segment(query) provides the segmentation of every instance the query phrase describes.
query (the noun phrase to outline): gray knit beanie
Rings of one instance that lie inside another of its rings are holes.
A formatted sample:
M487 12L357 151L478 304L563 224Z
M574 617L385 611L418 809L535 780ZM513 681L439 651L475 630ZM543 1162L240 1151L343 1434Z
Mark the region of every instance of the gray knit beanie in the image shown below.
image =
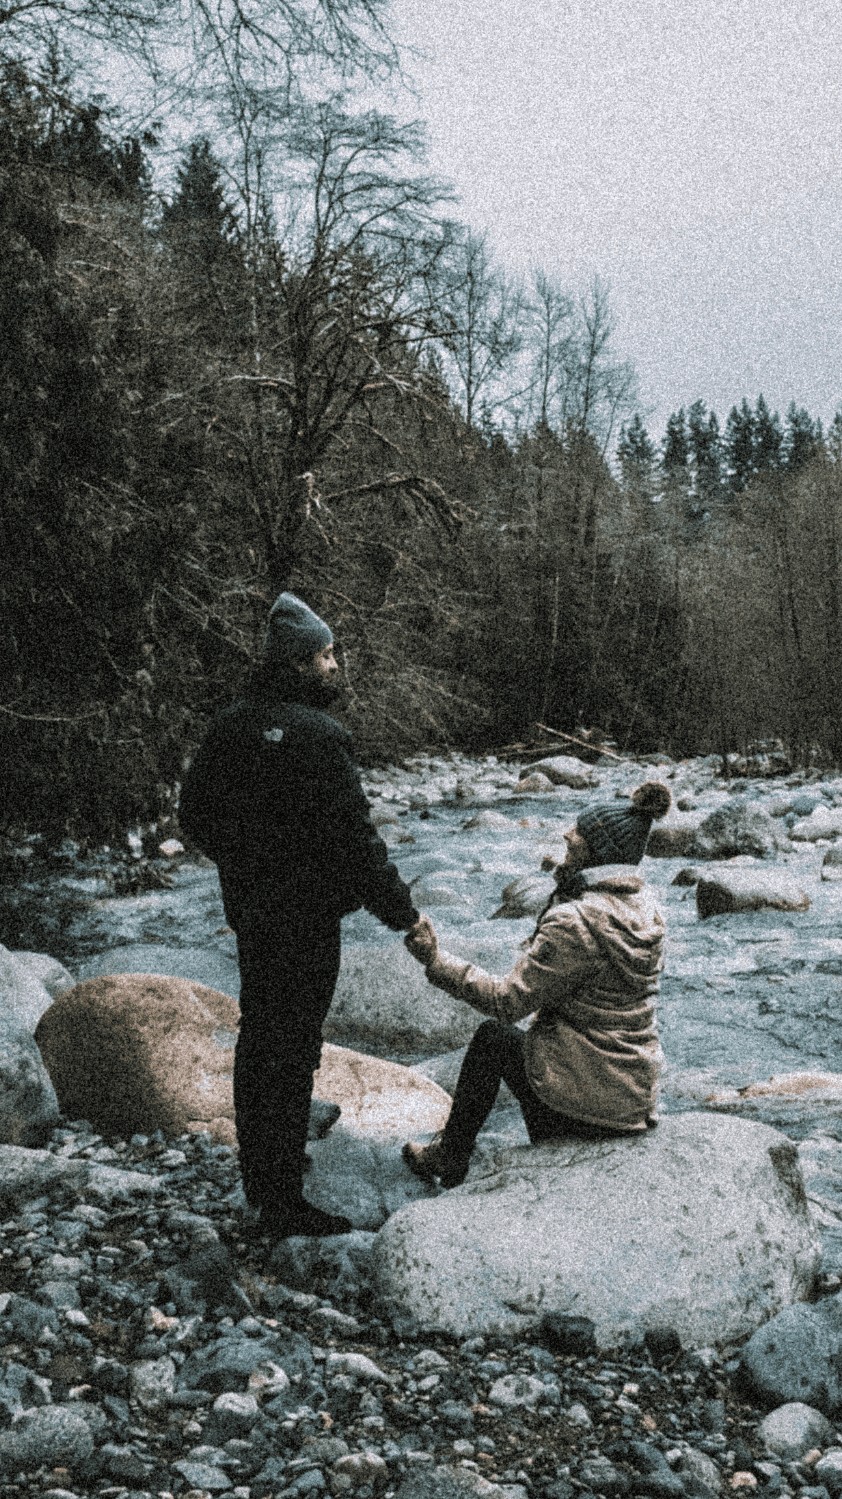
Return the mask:
M576 829L587 843L590 856L587 867L595 867L614 863L637 864L645 852L652 821L666 815L672 800L670 790L663 782L651 781L643 784L632 795L630 805L623 806L611 805L594 808L582 813L577 820Z
M267 665L293 664L302 663L333 643L333 635L327 624L299 598L290 592L282 592L275 601L270 611L262 658Z

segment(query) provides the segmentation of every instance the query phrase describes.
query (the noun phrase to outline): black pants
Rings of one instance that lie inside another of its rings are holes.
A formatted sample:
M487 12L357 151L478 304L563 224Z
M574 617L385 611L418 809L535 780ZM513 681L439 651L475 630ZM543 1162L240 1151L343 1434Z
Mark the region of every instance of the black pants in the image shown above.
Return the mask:
M240 1003L241 1017L234 1063L234 1107L241 1171L247 1199L253 1206L281 1206L301 1198L306 1142L314 1073L320 1063L323 1025L337 981L340 956L340 918L303 919L297 914L272 921L239 921L237 935L241 985Z
M474 1035L465 1055L444 1134L445 1144L457 1155L468 1156L495 1103L501 1082L505 1082L520 1104L530 1141L534 1144L562 1135L572 1135L582 1138L610 1138L614 1132L571 1119L548 1107L535 1094L528 1081L525 1064L525 1033L516 1027L490 1019L482 1023Z

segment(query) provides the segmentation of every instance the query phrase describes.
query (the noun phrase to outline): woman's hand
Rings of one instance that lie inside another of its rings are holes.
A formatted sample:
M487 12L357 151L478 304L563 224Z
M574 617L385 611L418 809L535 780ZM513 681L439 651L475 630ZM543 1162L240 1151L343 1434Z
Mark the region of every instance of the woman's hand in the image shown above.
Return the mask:
M429 918L421 916L405 936L405 945L411 954L426 967L438 957L439 947L438 938L432 923Z

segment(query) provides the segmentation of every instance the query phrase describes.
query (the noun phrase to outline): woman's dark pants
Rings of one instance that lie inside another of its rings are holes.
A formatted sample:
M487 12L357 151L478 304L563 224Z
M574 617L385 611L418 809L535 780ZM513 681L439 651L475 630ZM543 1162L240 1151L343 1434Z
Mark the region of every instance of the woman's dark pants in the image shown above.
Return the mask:
M451 1111L444 1132L444 1145L458 1158L467 1158L496 1101L501 1082L506 1083L520 1105L530 1141L535 1144L564 1134L587 1138L604 1138L613 1132L572 1120L545 1105L533 1091L528 1081L525 1063L525 1031L489 1018L479 1026L467 1049L454 1095Z
M278 917L272 922L239 921L237 935L241 985L240 1001L241 1021L234 1062L234 1108L242 1178L249 1204L270 1209L300 1202L314 1073L320 1064L323 1024L332 999L338 975L340 955L340 918L303 921L297 914L291 918Z

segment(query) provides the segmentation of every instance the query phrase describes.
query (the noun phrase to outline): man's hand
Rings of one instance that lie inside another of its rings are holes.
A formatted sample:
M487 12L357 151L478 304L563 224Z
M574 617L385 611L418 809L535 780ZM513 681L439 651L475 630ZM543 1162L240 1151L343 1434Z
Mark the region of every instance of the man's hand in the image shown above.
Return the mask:
M420 917L407 934L404 940L407 948L412 955L426 967L438 957L439 947L438 938L432 923L427 917Z

